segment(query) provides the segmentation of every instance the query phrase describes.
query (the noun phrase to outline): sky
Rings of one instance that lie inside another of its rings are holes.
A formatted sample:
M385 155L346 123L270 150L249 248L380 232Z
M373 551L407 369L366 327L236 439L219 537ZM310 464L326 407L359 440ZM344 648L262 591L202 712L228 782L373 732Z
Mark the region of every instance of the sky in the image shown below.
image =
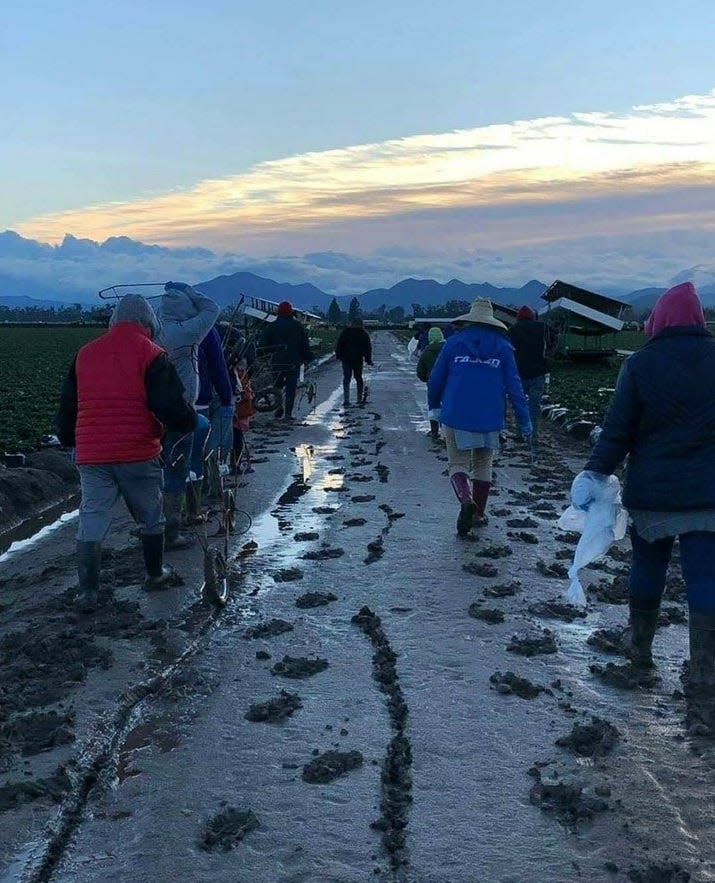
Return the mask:
M59 243L65 233L98 240L117 235L173 246L201 245L217 251L265 261L317 255L300 270L353 257L394 264L384 280L411 265L423 273L492 272L511 284L564 267L591 280L608 254L613 279L644 282L708 262L715 251L715 77L711 63L715 8L711 2L551 0L547 3L401 0L348 2L337 0L207 0L202 4L183 2L5 0L0 30L1 226L45 242Z

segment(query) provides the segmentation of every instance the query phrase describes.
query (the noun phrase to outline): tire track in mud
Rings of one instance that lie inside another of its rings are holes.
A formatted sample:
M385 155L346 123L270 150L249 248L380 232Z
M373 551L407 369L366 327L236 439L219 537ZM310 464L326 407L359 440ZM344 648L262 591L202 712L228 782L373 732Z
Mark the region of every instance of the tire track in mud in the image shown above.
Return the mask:
M389 860L392 880L405 882L408 863L407 830L409 813L412 801L412 779L411 775L412 755L411 746L407 731L409 712L399 680L396 663L397 657L383 628L381 620L369 607L365 606L351 620L370 640L374 649L373 662L373 676L382 692L387 696L387 704L393 736L388 746L381 773L381 817L370 826L382 832L383 847Z

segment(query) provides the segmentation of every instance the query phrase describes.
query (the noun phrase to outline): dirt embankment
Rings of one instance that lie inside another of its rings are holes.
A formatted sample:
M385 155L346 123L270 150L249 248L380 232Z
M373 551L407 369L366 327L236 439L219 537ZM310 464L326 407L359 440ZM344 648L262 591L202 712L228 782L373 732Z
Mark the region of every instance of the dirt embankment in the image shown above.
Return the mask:
M51 450L46 450L28 454L26 467L14 468L0 467L0 542L4 532L13 529L25 520L39 515L45 510L78 493L79 487L79 476L67 453Z

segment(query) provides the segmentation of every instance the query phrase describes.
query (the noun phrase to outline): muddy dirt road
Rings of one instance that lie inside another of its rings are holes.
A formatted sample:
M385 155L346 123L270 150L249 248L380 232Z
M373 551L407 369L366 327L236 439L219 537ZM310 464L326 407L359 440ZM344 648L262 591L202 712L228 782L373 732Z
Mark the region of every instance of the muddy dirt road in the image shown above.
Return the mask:
M638 683L618 652L617 627L625 621L627 550L618 548L592 571L586 615L563 604L564 572L574 541L554 527L584 453L560 435L550 434L535 466L513 441L500 456L489 524L473 541L457 540L443 448L427 440L423 387L392 336L378 334L369 406L342 410L337 367L323 371L321 404L302 426L259 428L254 435L255 470L239 499L255 519L249 532L236 541L230 605L218 614L199 602L200 562L196 550L171 556L184 582L162 597L142 595L140 555L129 543L127 519L119 518L106 564L107 611L88 623L72 611L71 524L1 566L0 696L6 711L0 736L0 881L259 881L267 883L350 883L373 880L425 883L715 880L713 750L685 738L680 675L688 637L681 581L674 571L656 648L657 679Z

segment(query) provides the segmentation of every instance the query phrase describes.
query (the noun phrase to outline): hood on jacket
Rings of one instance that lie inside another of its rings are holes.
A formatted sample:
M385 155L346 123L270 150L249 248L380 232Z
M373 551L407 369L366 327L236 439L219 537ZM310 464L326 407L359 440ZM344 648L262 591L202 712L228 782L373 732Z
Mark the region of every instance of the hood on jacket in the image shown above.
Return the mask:
M655 337L667 328L697 326L705 328L706 322L701 302L694 286L691 282L685 282L674 287L665 292L658 300L645 326L646 334L650 337Z
M157 310L157 314L161 322L181 322L194 317L198 312L196 306L186 291L194 291L187 285L185 286L181 283L166 283L165 292L162 296Z
M525 305L520 307L517 313L517 319L520 320L532 320L532 321L537 319L537 313L530 307Z
M428 342L431 344L442 343L445 339L442 330L438 327L434 327L430 328L428 335Z
M109 323L110 328L121 322L132 322L140 325L148 330L152 339L157 337L160 329L156 314L149 303L139 294L128 294L120 299L112 314Z

